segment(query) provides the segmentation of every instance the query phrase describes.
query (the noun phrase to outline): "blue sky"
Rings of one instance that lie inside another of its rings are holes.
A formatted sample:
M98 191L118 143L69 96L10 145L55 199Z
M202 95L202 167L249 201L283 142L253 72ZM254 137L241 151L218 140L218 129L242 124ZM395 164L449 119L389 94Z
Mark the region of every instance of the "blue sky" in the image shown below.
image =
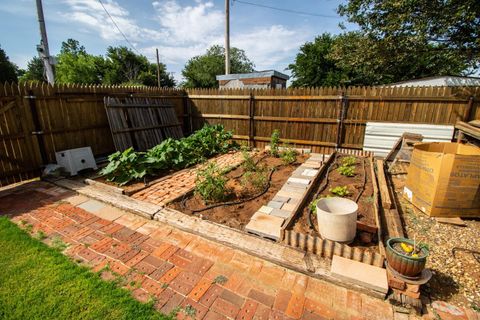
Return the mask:
M181 80L181 71L187 59L205 52L207 48L214 44L223 44L224 20L224 0L102 0L105 6L121 29L137 49L153 62L155 58L155 48L159 49L161 59L167 66L167 70L174 73L176 79ZM232 4L231 9L231 45L245 50L248 56L255 64L256 70L274 69L282 71L292 62L299 48L304 42L313 40L315 36L324 32L339 33L338 23L345 20L336 14L336 9L342 0L244 0L249 2L324 15L333 16L329 18L294 14L248 5L230 0ZM58 54L62 41L72 37L84 45L89 53L98 55L104 54L108 46L128 45L112 23L97 0L43 0L49 43L51 54ZM39 33L34 0L0 0L0 44L12 61L21 67L25 67L28 60L36 54L36 46L39 42Z

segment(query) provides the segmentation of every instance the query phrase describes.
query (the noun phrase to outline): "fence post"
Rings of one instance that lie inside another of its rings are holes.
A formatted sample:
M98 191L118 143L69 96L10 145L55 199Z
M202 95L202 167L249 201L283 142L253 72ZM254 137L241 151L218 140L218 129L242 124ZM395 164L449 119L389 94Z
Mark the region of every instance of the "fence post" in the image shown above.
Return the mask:
M337 120L338 125L337 126L337 134L336 149L340 148L343 141L343 130L344 120L345 120L348 108L348 98L345 93L346 92L342 92L341 101L341 108L340 112L339 117Z
M473 107L474 97L472 96L470 96L468 101L467 103L467 107L465 116L463 120L465 122L469 122L471 119L472 111Z
M255 134L255 126L254 122L255 110L255 100L254 96L252 92L250 92L249 99L249 146L251 147L255 147L255 138L254 140Z
M34 131L30 134L37 136L37 141L42 162L41 165L48 165L48 157L46 151L43 133L37 110L36 104L35 99L36 101L36 97L31 89L25 98L29 100L30 111L32 116L33 126L34 124Z

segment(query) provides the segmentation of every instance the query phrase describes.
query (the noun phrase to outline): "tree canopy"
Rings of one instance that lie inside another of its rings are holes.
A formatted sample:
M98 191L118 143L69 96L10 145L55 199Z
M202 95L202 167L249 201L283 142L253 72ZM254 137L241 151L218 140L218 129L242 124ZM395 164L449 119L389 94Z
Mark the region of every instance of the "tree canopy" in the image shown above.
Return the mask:
M4 50L0 47L0 83L2 83L6 81L17 81L17 75L18 67L13 63L9 60L9 58Z
M480 2L476 0L455 1L427 0L414 1L404 0L349 0L346 4L339 7L339 13L347 18L349 22L358 24L360 30L353 32L347 32L337 35L322 34L313 41L304 44L297 55L294 63L289 66L293 76L292 86L347 85L377 85L436 75L464 75L478 69L480 61Z
M86 49L76 40L72 39L62 42L61 50L57 58L57 63L55 67L56 83L108 84L130 84L152 86L157 86L157 65L149 62L145 56L137 54L128 48L123 46L115 47L108 47L106 56L97 56L87 53ZM33 57L28 63L27 69L21 80L45 81L44 70L41 59L37 57ZM171 75L167 72L165 64L160 63L160 85L163 87L171 87L175 86L175 81Z
M206 54L194 57L189 60L182 71L182 74L186 80L183 84L184 87L191 88L211 88L218 87L218 83L216 79L216 75L221 75L225 73L225 50L222 46L214 45L207 50ZM236 48L231 48L230 53L231 73L244 73L253 72L254 63L248 58L243 50Z

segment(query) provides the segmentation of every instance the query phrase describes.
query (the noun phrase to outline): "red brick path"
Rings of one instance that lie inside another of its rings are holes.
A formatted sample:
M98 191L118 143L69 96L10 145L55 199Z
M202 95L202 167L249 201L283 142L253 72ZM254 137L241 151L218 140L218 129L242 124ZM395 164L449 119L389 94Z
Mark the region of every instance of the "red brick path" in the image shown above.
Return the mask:
M95 271L101 271L104 279L112 279L122 275L123 283L138 300L145 301L155 299L155 307L166 314L177 308L180 319L277 319L393 319L392 307L386 302L291 271L266 261L188 233L183 232L155 221L145 219L108 206L96 210L94 214L77 207L89 199L82 196L75 196L43 183L35 183L29 187L21 188L9 195L0 198L0 214L12 214L12 220L21 226L32 225L32 234L42 230L47 236L45 243L50 244L55 237L59 237L70 246L64 252L69 256L88 265ZM65 201L53 203L61 198Z

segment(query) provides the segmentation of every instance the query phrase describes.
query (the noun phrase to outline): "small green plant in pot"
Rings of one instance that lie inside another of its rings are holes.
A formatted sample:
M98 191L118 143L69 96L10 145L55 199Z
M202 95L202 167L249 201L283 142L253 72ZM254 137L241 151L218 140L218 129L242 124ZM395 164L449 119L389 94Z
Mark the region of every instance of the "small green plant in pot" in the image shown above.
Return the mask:
M423 270L425 268L426 260L429 254L429 250L427 245L417 243L413 240L405 238L391 238L387 240L386 253L386 257L389 267L404 276L409 277L417 277Z

